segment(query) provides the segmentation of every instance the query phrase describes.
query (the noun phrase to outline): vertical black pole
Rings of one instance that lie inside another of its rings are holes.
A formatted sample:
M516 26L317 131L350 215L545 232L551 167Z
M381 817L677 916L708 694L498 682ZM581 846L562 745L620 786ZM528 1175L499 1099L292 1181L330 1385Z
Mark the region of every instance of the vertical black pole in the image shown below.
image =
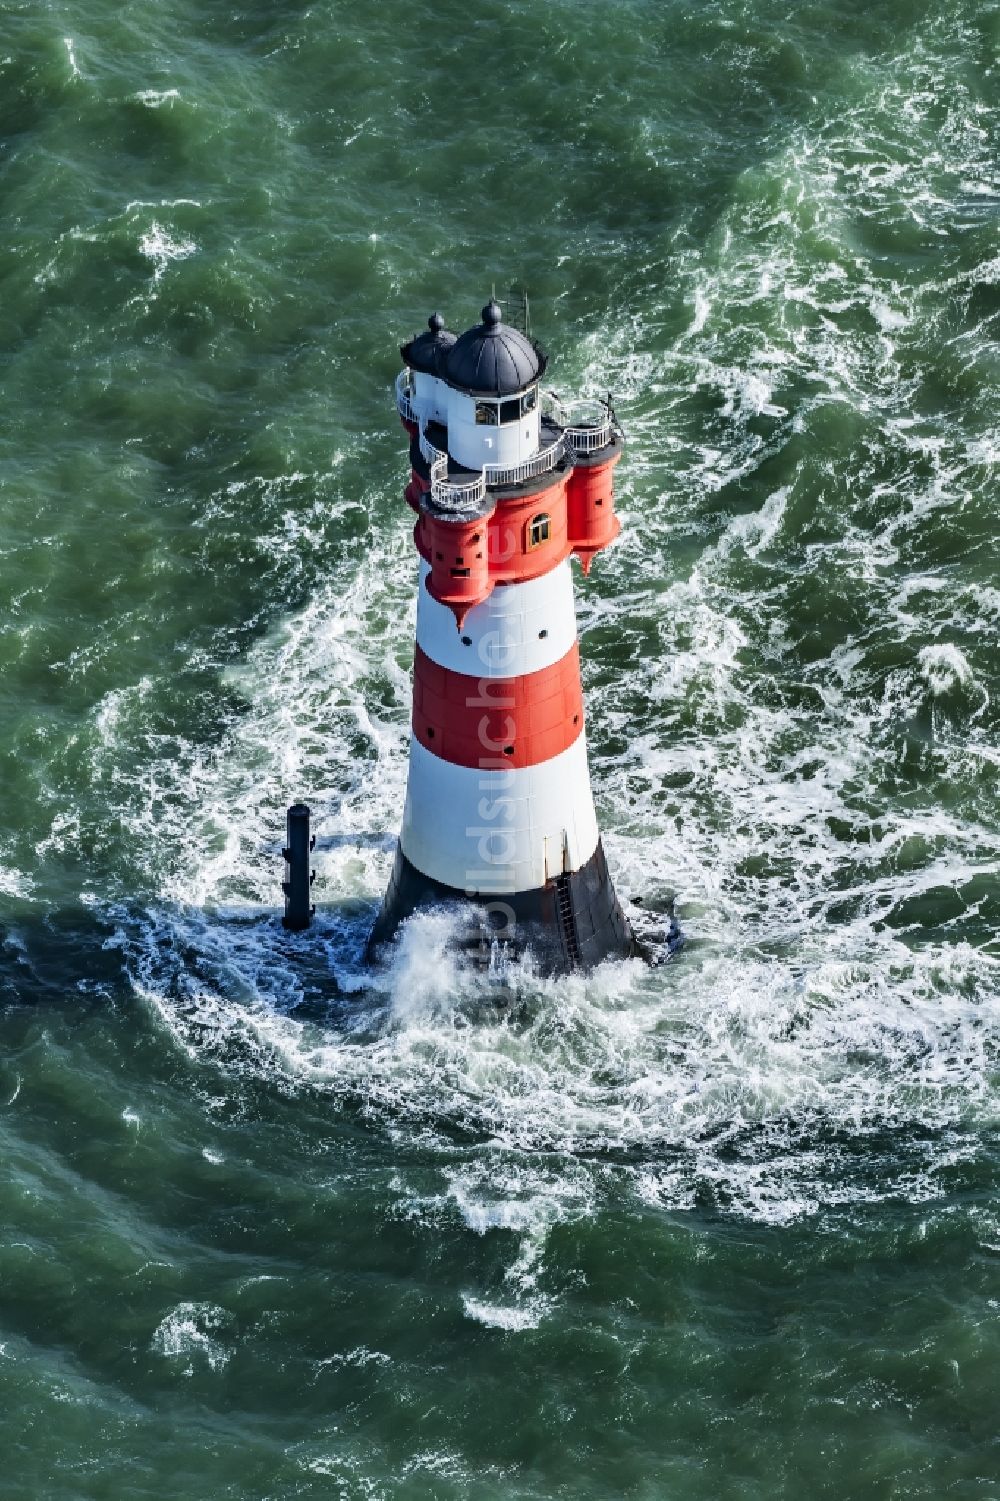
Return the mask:
M285 879L282 884L285 900L285 912L282 921L285 928L294 931L307 929L314 911L310 900L313 875L310 870L310 852L313 846L310 836L310 807L298 802L287 809L287 843L282 853L286 863Z

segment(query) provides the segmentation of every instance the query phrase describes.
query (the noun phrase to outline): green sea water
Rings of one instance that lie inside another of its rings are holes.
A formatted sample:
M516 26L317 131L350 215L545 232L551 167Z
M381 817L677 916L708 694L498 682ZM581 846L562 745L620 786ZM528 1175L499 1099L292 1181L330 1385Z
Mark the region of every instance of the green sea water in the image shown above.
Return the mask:
M983 0L604 0L361 5L0 0L0 1490L10 1501L541 1498L732 1501L1000 1499L1000 896L997 465L1000 454L1000 8ZM686 947L658 971L635 961L556 981L513 967L506 1005L451 952L447 917L415 920L383 973L366 973L362 946L387 878L403 800L416 579L404 438L392 404L399 345L438 307L459 331L510 286L525 287L558 390L614 394L629 444L617 477L623 537L577 585L592 773L609 859L622 898L675 896ZM318 922L298 940L277 925L284 806L300 796L315 810Z

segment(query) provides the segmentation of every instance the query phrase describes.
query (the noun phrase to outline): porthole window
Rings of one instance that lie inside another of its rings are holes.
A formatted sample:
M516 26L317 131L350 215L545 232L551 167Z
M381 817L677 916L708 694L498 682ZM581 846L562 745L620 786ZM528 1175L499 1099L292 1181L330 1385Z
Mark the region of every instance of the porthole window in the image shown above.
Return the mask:
M530 521L528 531L528 548L536 548L550 539L551 531L551 518L543 513L536 516Z

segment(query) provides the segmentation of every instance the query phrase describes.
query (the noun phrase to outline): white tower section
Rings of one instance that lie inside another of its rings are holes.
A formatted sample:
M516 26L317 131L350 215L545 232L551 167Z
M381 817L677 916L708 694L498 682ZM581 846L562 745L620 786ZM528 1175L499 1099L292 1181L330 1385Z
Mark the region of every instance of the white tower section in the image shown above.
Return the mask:
M499 400L493 397L474 396L451 388L447 389L448 450L452 457L466 469L480 470L488 466L512 467L532 457L538 452L540 441L538 386L533 384L525 390Z
M449 390L440 378L415 369L412 373L412 391L411 402L420 426L424 427L429 422L436 422L446 426L449 419Z

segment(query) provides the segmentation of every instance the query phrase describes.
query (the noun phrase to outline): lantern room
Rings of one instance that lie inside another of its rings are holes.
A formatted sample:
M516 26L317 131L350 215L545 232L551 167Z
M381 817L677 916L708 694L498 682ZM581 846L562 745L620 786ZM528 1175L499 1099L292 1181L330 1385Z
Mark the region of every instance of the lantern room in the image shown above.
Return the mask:
M447 391L448 452L461 466L478 471L488 466L506 468L519 465L538 452L540 437L539 381L546 365L545 355L519 330L502 323L500 306L492 299L482 310L482 322L459 337L449 348L441 364Z

